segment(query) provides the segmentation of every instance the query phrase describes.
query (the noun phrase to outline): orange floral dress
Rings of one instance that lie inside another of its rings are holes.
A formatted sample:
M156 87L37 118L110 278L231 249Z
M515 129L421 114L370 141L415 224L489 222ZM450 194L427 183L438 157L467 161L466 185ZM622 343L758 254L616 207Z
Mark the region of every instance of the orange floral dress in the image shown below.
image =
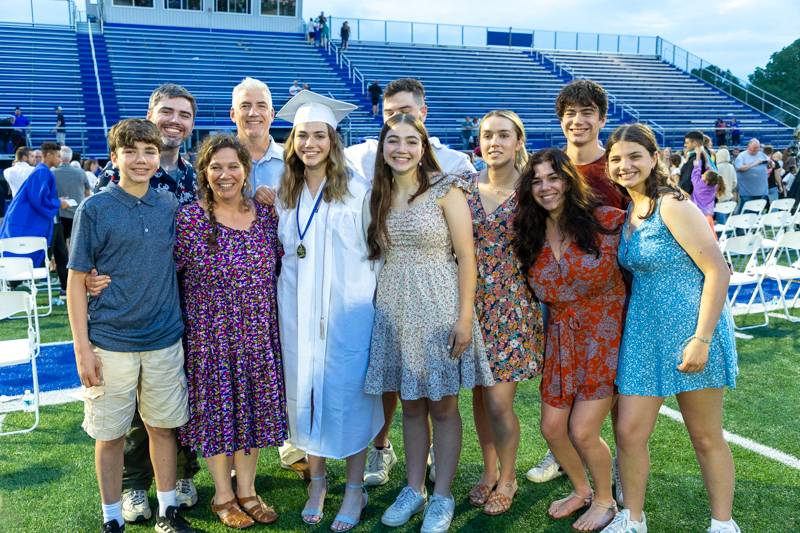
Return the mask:
M477 185L477 174L469 175L470 187L467 197L473 220L473 231L477 260L478 279L475 302L476 313L481 327L490 367L496 382L516 382L536 378L542 371L543 336L542 313L527 284L512 247L513 219L517 207L516 196L512 195L491 213L484 211Z
M548 306L543 377L540 387L542 401L555 408L570 408L575 400L594 400L613 396L619 349L622 335L626 294L626 287L617 259L620 236L618 232L613 234L598 234L600 255L587 254L573 242L567 245L559 261L556 260L547 241L529 271L529 282L540 301ZM608 229L618 229L624 221L626 212L606 206L596 208L594 214L599 224Z

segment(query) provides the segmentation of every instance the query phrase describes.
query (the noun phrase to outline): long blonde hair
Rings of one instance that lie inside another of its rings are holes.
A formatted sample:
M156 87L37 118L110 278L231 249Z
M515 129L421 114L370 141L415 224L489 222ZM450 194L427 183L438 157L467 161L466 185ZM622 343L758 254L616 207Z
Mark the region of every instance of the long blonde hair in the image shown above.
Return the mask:
M520 117L516 112L509 110L493 110L486 113L480 121L479 134L479 138L485 121L489 118L494 117L504 118L512 122L517 135L518 140L522 140L522 147L515 152L515 169L521 173L525 168L529 156L526 147L526 137L524 125Z
M328 134L330 141L330 150L326 163L326 181L323 192L323 198L325 202L340 201L348 194L348 184L349 172L346 166L343 144L338 134L331 126L326 124ZM286 140L284 148L284 171L282 176L278 195L279 199L288 210L296 206L304 185L305 165L295 152L294 145L296 125Z

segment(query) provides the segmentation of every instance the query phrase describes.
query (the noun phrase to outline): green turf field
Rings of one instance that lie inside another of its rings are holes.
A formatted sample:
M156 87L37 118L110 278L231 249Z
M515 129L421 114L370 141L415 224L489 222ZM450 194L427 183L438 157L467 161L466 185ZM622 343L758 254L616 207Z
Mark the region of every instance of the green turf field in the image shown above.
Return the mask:
M0 438L0 533L99 531L101 518L93 465L92 442L81 429L82 405L75 402L42 408L42 425L32 434ZM737 389L726 395L725 429L796 457L800 456L800 356L797 338L799 326L777 319L769 327L750 331L756 338L738 341L740 373ZM464 426L464 448L453 491L458 505L451 531L567 532L574 518L554 522L545 515L549 502L570 492L569 483L563 478L541 485L529 483L523 473L540 459L546 447L538 431L539 402L536 382L522 385L515 405L521 420L523 436L518 463L520 489L510 513L490 519L469 505L466 495L480 474L480 454L471 417L470 393L466 390L460 399ZM652 472L646 504L650 532L703 532L708 524L709 512L699 471L684 426L661 416L651 442ZM737 490L733 514L744 532L800 532L800 471L734 445L733 452L737 469ZM299 514L305 500L305 486L295 475L278 468L277 452L271 449L261 456L256 488L265 500L275 506L280 518L277 524L250 529L277 532L327 530L342 499L344 463L336 460L329 464L330 491L322 525L314 528L302 524ZM400 416L395 417L392 439L400 459L387 486L369 489L370 500L359 531L390 531L380 524L380 515L404 485ZM227 532L208 508L214 487L205 469L196 478L201 503L185 514L200 531ZM52 316L42 320L42 342L70 339L64 307L58 307ZM0 338L8 336L22 325L19 321L0 323ZM15 413L4 419L4 429L22 424L27 414ZM419 531L420 515L396 531ZM152 531L153 523L126 527L131 533ZM153 491L150 505L156 505ZM609 440L609 424L604 431ZM677 408L672 399L666 404Z

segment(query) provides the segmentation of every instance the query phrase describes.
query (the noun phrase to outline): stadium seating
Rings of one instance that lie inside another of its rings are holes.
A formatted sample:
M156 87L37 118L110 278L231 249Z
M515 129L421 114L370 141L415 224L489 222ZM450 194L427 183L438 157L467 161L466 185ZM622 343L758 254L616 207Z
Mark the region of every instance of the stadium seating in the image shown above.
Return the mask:
M742 142L746 143L748 138L757 137L764 143L782 147L789 145L793 139L791 130L764 114L680 70L656 57L643 55L560 51L544 51L545 60L536 54L542 64L550 64L547 59L553 60L556 65L567 67L575 76L590 78L600 83L622 103L629 105L637 111L642 119L652 120L667 130L667 143L671 146L682 146L684 132L698 128L713 137L713 124L717 118L729 119L735 115L742 129Z
M289 99L288 90L294 80L310 83L311 89L321 94L352 102L361 102L363 107L352 114L353 126L374 131L377 124L371 117L364 98L356 95L349 84L341 78L324 56L325 52L308 45L302 35L189 29L148 27L106 24L105 37L118 104L121 116L142 116L146 113L149 94L160 83L171 81L183 85L195 95L198 105L196 130L203 131L235 128L229 117L232 88L246 76L258 78L269 85L276 111ZM275 129L289 127L286 122L276 120Z
M455 146L461 143L460 124L465 116L481 116L490 109L509 108L519 112L527 128L530 148L562 144L564 140L554 112L554 102L560 88L572 77L587 77L602 83L613 97L604 137L619 124L638 119L656 124L661 142L679 148L686 130L699 129L712 135L715 118L736 116L742 128L742 142L755 135L765 143L786 147L791 141L791 128L653 56L630 54L542 51L496 47L460 47L393 43L353 42L343 55L370 81L377 78L382 86L394 78L409 76L421 79L426 86L429 109L427 124L432 134ZM308 44L301 34L106 24L103 34L94 33L94 46L108 126L121 117L144 116L151 89L168 80L184 85L198 98L197 138L210 130L233 130L229 115L231 89L246 75L259 78L270 85L276 110L285 103L292 80L310 83L312 90L360 105L345 127L352 142L377 134L381 121L370 116L368 96L362 93L361 83L354 84L332 54ZM53 107L62 105L68 125L67 143L73 146L85 146L92 155L105 155L99 100L86 23L76 28L4 24L0 26L0 53L5 90L0 95L0 109L9 114L20 104L37 127L54 125ZM274 133L280 141L289 124L276 119ZM35 144L54 136L44 130L33 135Z
M0 117L12 116L17 105L31 121L32 131L32 144L37 145L46 140L55 140L55 135L49 131L55 126L55 106L62 106L67 128L66 143L72 146L80 146L82 137L86 135L85 108L82 95L81 80L75 32L66 26L38 26L34 28L28 25L14 24L0 24L0 75L3 89L0 93Z
M480 117L490 109L513 109L520 115L528 132L530 148L564 143L554 108L555 99L565 81L550 69L535 63L523 51L500 48L469 48L360 42L351 44L345 54L369 81L377 79L383 87L388 81L399 77L410 76L420 79L426 87L426 98L429 109L426 124L431 133L460 146L460 124L465 116ZM608 127L616 127L620 122L620 117L612 113Z

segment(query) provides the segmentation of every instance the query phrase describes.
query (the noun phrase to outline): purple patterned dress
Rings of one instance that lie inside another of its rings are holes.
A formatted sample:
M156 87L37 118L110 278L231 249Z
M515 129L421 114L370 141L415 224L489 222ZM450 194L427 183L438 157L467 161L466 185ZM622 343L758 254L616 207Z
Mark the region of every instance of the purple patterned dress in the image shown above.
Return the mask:
M249 231L235 230L219 224L218 251L209 253L207 241L211 225L202 207L195 203L180 208L176 223L175 259L182 283L186 326L185 335L185 368L187 373L190 421L179 431L181 442L209 457L221 454L232 455L235 451L279 445L287 438L286 407L277 313L276 289L277 273L281 251L277 235L277 217L272 207L257 205L257 215Z

